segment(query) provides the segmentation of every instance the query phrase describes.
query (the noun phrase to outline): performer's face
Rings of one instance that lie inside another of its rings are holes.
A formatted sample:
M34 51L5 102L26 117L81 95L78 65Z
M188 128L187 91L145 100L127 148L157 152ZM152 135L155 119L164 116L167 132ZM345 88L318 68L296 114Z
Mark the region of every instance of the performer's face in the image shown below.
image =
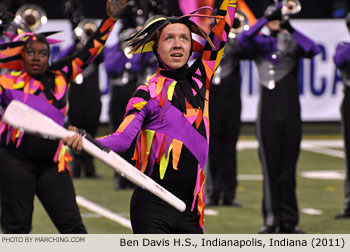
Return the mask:
M267 28L268 26L269 30L275 32L280 31L281 27L280 29L280 20L271 20L273 21L269 21L267 24Z
M179 23L175 23L173 24L169 24L163 28L160 35L158 40L157 51L160 57L164 64L165 64L170 68L175 70L180 68L184 66L187 62L189 58L191 49L191 34L189 29L186 25Z
M23 59L23 63L24 69L29 75L34 77L42 75L46 70L48 66L49 54L49 49L47 45L41 42L37 41L30 41L25 45L22 57Z

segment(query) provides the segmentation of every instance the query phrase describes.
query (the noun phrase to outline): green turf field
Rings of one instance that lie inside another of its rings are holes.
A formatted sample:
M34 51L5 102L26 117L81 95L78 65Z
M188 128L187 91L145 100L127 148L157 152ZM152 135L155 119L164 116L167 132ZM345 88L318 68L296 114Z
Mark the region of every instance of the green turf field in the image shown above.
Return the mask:
M344 176L344 158L332 155L303 150L300 155L297 176L297 190L300 212L300 227L310 233L350 233L350 220L335 220L334 216L341 210L344 196L344 180L340 178L332 178L332 174ZM206 208L208 213L205 218L205 233L211 233L256 234L262 225L261 208L262 189L261 170L256 147L241 148L238 153L239 177L239 185L236 198L243 204L242 208L217 207L213 208ZM114 213L128 221L129 215L129 202L132 190L114 190L112 169L96 160L98 174L103 175L103 179L75 179L74 183L77 195L97 204L101 207ZM109 219L80 205L82 216L89 233L100 234L110 234L131 233L131 229L120 224L114 220ZM32 233L57 233L38 200L36 200L33 218L33 226ZM339 135L324 135L305 135L303 139L308 140L323 139L328 140L333 139L337 140L341 139ZM301 175L311 171L328 171L326 178L307 178ZM342 146L328 147L321 146L321 150L334 150L336 155L342 153ZM254 136L241 136L241 141L254 140Z

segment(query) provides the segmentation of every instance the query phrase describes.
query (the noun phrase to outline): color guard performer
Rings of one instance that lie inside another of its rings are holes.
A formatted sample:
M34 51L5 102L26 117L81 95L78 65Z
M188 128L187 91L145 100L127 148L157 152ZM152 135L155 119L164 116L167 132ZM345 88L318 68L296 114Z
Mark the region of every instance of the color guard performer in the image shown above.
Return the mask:
M204 191L205 180L204 171L208 153L209 131L209 117L208 112L210 83L221 60L227 39L228 34L233 23L237 0L222 0L215 17L217 21L209 36L199 27L189 19L194 13L179 17L162 17L154 20L132 37L130 42L134 53L149 51L153 51L158 60L158 71L143 85L139 86L127 105L125 118L115 133L99 139L100 143L118 153L125 151L136 136L135 160L137 166L154 180L186 203L187 209L183 214L162 200L141 188L136 188L131 199L130 212L133 233L203 233L204 209L205 204ZM64 139L68 145L77 150L82 148L81 136L77 135ZM187 65L191 53L200 51L201 55L191 66ZM191 33L195 33L206 40L205 46L191 39Z
M31 230L34 196L37 195L54 224L60 233L86 233L75 198L75 193L68 165L70 158L62 141L45 139L24 133L21 129L16 129L1 121L0 126L1 141L0 146L0 158L1 162L0 171L1 226L4 233L29 233ZM26 32L19 35L11 42L0 45L0 66L12 70L8 74L0 74L0 104L4 110L12 100L18 100L45 114L63 127L68 107L67 99L68 83L73 80L75 76L85 69L101 51L118 17L128 3L124 0L108 0L107 5L107 13L109 17L104 18L94 35L87 43L84 48L72 57L56 62L49 67L50 44L58 41L45 38L55 32L36 34Z

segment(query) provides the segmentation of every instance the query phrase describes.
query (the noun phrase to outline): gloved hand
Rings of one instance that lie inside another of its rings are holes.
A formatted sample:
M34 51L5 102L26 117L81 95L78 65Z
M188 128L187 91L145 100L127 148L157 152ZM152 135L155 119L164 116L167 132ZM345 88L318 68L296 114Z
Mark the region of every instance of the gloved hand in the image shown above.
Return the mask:
M290 32L291 33L295 32L294 31L294 29L291 25L288 18L284 18L281 22L280 24L280 28L284 29Z
M269 21L276 20L281 20L282 16L281 6L279 5L272 5L268 6L264 13L264 17Z
M123 14L125 10L128 5L129 0L107 0L106 9L106 11L107 15L116 20Z

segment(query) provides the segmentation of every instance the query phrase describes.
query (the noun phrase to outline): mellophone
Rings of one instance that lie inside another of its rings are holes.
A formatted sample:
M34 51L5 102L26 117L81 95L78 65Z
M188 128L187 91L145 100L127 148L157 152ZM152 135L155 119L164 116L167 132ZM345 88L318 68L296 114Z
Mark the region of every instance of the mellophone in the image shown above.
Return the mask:
M97 158L112 168L118 173L136 185L152 193L177 209L181 212L185 211L186 207L185 203L139 170L125 160L116 153L100 145L97 141L85 134L83 137L83 150ZM53 139L62 139L68 136L73 136L76 132L68 130L59 125L50 118L40 112L17 100L13 100L6 109L3 116L3 120L10 125L27 133L38 135L44 138Z

